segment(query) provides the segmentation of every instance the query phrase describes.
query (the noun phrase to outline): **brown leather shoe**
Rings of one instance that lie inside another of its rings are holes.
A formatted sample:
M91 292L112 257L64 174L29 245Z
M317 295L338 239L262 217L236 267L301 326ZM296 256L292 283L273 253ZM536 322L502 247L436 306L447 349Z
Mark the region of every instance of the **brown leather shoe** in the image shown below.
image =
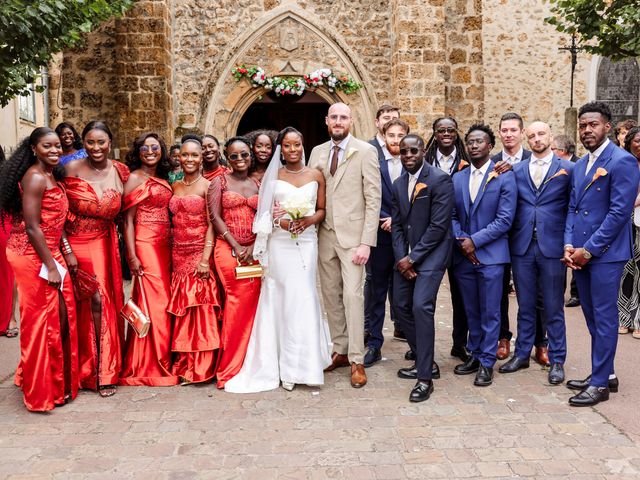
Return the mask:
M332 371L337 368L349 366L350 364L347 355L334 352L332 355L332 364L325 368L323 372L328 372Z
M361 388L367 383L367 379L364 366L363 364L351 363L351 383L352 387L357 388Z
M506 359L509 356L510 352L510 340L504 338L499 340L496 356L497 359L502 360Z
M549 366L550 364L548 354L548 347L544 346L540 346L542 347L536 347L535 350L535 361L539 364L543 366Z

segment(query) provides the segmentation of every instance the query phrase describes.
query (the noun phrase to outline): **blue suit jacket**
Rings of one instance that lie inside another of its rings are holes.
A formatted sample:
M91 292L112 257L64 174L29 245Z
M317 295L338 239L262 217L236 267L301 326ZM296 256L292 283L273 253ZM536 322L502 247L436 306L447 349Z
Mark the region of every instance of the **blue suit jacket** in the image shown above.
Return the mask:
M444 270L450 264L453 241L451 219L454 201L453 187L451 179L448 174L425 162L416 185L422 184L427 185L412 195L413 201L409 202L408 191L409 175L405 172L393 184L394 192L392 218L392 230L394 255L396 262L408 254L414 262L414 271Z
M586 248L593 256L589 263L627 261L632 255L632 233L631 216L635 199L637 195L640 176L637 160L629 153L615 145L611 142L604 150L595 163L589 174L585 175L588 159L587 154L576 163L573 173L571 194L563 243ZM593 178L598 168L603 169L603 175L594 180Z
M489 161L489 167L483 179L474 204L470 203L469 183L471 168L467 168L453 176L453 180L455 195L455 208L453 214L453 222L454 234L456 238L471 238L476 248L476 256L482 264L491 265L509 263L510 259L508 233L512 225L516 209L517 191L513 172L509 171L493 178L487 183L489 176L493 171L494 163ZM467 259L457 247L454 253L454 264Z
M571 188L571 175L574 167L573 163L559 158L554 155L547 173L539 190L535 186L531 178L529 169L531 160L522 161L513 167L518 193L516 212L512 229L510 233L510 250L512 255L525 255L530 245L535 227L537 236L538 246L545 257L560 259L563 255L565 222L567 213Z
M387 218L392 216L393 192L393 187L388 168L388 164L383 151L378 142L376 136L368 142L375 147L378 153L378 157L381 177L381 188L382 196L380 218ZM390 245L392 242L391 232L383 231L379 224L378 230L377 243L379 245ZM402 168L402 172L404 173L404 168Z

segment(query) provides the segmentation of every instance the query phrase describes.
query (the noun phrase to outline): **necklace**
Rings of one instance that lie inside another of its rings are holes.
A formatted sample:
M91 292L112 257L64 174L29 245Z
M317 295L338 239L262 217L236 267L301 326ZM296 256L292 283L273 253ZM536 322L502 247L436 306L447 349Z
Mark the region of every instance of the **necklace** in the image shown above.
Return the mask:
M302 172L306 169L306 166L303 166L301 169L297 170L291 170L285 166L284 165L284 169L288 172L292 174L298 174Z
M96 172L100 174L104 173L108 168L108 164L104 169L99 169L95 167L91 161L92 160L88 160L88 163L90 167L91 168Z
M194 184L199 181L202 177L202 176L200 173L197 178L194 180L190 182L187 182L186 179L183 178L182 182L187 186L190 186Z

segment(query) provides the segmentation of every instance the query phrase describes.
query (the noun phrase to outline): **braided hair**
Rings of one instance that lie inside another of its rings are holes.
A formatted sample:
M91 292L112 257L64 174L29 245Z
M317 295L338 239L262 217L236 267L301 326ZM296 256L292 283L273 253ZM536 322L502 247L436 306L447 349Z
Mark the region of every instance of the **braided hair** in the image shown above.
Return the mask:
M436 139L436 130L438 123L444 120L449 120L455 125L456 131L459 128L456 120L450 116L436 118L432 125L432 134L426 145L425 161L431 165L435 164L437 156L438 145ZM456 139L454 143L458 157L468 162L469 160L464 143L458 130L456 133Z

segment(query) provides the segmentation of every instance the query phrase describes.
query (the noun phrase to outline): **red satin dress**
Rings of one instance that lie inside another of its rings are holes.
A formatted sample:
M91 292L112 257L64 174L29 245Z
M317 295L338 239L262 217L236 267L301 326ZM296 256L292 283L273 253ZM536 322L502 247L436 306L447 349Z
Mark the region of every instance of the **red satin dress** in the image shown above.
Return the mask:
M178 384L178 378L172 372L171 334L172 334L171 316L167 311L170 293L171 261L169 203L173 192L167 181L151 177L124 198L124 211L136 205L135 224L135 242L136 254L142 265L144 273L134 285L131 299L149 315L151 322L149 333L143 338L139 338L133 329L128 327L125 352L119 385L169 386ZM149 309L147 313L138 284L142 283Z
M216 269L225 293L225 298L221 334L221 343L216 374L218 388L222 389L227 381L238 373L243 363L252 329L258 302L261 285L261 278L235 279L236 258L232 254L232 248L225 238L219 235L216 240L214 252ZM255 240L255 236L251 231L258 203L258 194L247 198L240 194L227 190L226 177L222 176L222 217L231 235L243 246L252 244Z
M0 312L0 334L4 334L8 328L10 322L12 311L13 290L14 278L13 272L8 262L6 252L7 242L11 229L10 221L6 220L0 223Z
M221 165L219 165L218 168L212 171L207 172L203 172L203 176L209 181L211 181L216 178L222 175L223 175L229 171L228 169Z
M69 376L71 399L75 398L78 391L78 347L76 325L76 312L71 280L68 274L64 276L62 291L49 286L46 280L39 277L42 261L29 241L24 223L14 223L7 247L7 256L16 278L20 308L20 344L21 350L20 365L15 377L15 384L22 388L25 406L32 411L47 411L65 403L65 370ZM68 202L63 189L58 186L45 191L42 198L40 226L47 245L56 261L67 268L59 247L68 208ZM67 321L65 326L61 325L59 310L60 299L66 305Z
M95 389L100 385L114 385L118 383L122 365L122 353L124 342L124 324L119 318L119 312L122 308L124 300L121 265L115 219L121 210L123 186L129 176L128 167L116 161L112 161L113 167L100 184L107 188L102 189L98 186L97 182L90 183L78 177L66 177L64 183L66 188L70 211L65 226L68 240L77 259L79 268L97 277L101 302L101 312L100 331L96 333L91 306L91 298L77 303L78 340L79 348L79 374L81 388ZM94 188L100 188L102 191L100 197ZM99 353L96 347L96 336L99 340Z
M193 383L205 382L213 378L216 352L220 343L218 320L220 309L216 282L212 271L207 279L202 279L195 275L196 268L202 257L208 224L205 198L196 195L172 196L169 206L173 216L173 247L172 251L173 271L171 278L171 296L167 310L175 316L173 331L172 350L177 353L172 372L184 382Z

